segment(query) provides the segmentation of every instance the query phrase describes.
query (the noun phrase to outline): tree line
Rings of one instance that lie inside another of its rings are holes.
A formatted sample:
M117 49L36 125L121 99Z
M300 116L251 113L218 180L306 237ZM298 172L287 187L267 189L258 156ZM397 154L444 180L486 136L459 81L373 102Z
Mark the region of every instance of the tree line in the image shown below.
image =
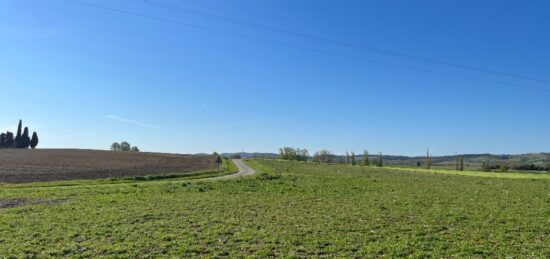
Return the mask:
M294 161L308 161L309 157L309 154L307 149L294 148L290 147L284 147L279 149L279 159Z
M284 147L279 149L279 153L278 158L283 160L298 161L311 161L315 163L343 163L351 165L371 166L371 161L367 150L364 151L363 158L361 163L359 163L355 153L353 152L347 152L342 162L337 155L335 155L328 150L323 150L317 151L314 155L310 157L307 149L296 148L290 147ZM381 152L380 152L377 158L372 160L372 164L376 166L383 167L384 165L383 156Z
M369 154L368 150L364 150L363 155L362 161L360 163L354 151L348 152L345 153L344 163L354 166L358 165L363 166L369 166L373 165L379 167L384 167L384 159L381 151L374 159L369 158Z
M316 152L310 157L307 149L289 147L279 148L279 153L278 158L283 160L300 161L310 161L314 163L325 164L337 163L342 164L346 164L354 166L371 166L384 167L384 157L381 151L376 155L369 155L368 149L364 151L362 157L358 157L354 151L347 151L343 157L334 154L328 150L321 150ZM464 171L464 155L456 155L456 171ZM428 148L427 150L423 167L430 170L433 164L432 160L432 156ZM422 163L418 160L417 165L418 167L422 166ZM482 170L490 165L483 164Z
M121 143L115 142L113 143L110 148L113 151L127 151L138 152L140 151L138 147L136 146L131 146L130 143L129 143L125 141L119 142Z
M332 164L330 163L347 164L353 166L371 166L384 167L384 157L380 151L377 155L369 155L368 149L363 152L362 158L352 151L346 152L344 156L339 156L334 154L328 150L321 150L316 152L310 157L307 149L289 147L279 148L279 153L278 158L283 160L306 161L321 164ZM528 171L546 171L550 172L550 162L539 164L517 164L513 162L509 163L503 162L495 162L485 161L476 169L485 172L492 172L496 171L505 172L509 170ZM416 164L418 167L422 167L426 169L432 169L433 164L432 155L429 149L427 149L424 161L417 161ZM465 155L455 155L454 169L457 171L465 171ZM453 166L451 163L451 169ZM472 166L470 163L470 169Z
M39 143L38 134L34 131L31 138L29 135L29 130L26 126L22 131L22 120L19 120L18 128L16 135L9 131L0 134L0 148L11 148L26 149L30 148L35 149Z

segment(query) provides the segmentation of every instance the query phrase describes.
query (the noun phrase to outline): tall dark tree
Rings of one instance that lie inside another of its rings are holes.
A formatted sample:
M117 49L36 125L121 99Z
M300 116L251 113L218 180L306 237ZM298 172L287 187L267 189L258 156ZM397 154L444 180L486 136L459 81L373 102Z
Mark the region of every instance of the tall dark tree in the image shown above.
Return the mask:
M15 147L17 148L21 148L22 146L21 140L22 134L22 120L19 120L17 133L15 137Z
M32 149L35 149L39 142L39 140L36 132L33 132L33 133L32 137L30 141L30 145Z
M30 139L28 127L25 127L24 130L23 135L21 137L21 141L20 139L21 145L20 143L20 148L24 149L28 149L30 147L30 143L31 139Z
M464 169L464 155L462 155L460 156L459 167L459 171L463 171Z
M351 153L351 157L350 159L351 165L355 166L357 164L356 159L355 153L352 151Z
M384 166L383 157L382 153L380 151L379 153L378 166L381 167L383 167Z
M0 136L0 148L5 148L6 146L6 135L5 133L1 133Z
M14 135L13 133L8 131L6 134L6 147L9 148L13 148L15 145Z

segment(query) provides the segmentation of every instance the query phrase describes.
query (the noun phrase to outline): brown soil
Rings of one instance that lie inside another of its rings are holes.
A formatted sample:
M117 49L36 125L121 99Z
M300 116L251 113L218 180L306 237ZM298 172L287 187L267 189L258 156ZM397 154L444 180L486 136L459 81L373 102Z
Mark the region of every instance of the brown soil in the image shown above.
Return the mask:
M54 199L44 200L21 199L6 199L4 200L0 200L0 209L9 208L31 204L47 204L49 205L58 204L65 201L65 200Z
M0 183L20 183L67 180L82 179L117 178L152 175L181 174L204 170L212 170L216 168L214 156L205 155L185 155L154 153L88 150L66 149L40 149L34 150L0 149Z

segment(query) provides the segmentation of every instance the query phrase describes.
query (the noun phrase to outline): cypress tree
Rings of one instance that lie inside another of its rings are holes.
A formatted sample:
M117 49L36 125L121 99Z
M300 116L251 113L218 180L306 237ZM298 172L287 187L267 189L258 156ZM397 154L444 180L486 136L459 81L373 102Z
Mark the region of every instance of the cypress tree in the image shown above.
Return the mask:
M21 147L19 148L27 149L31 146L30 145L31 140L29 136L29 132L28 127L25 127L24 130L23 135L21 137Z
M363 165L365 166L369 166L369 159L368 150L365 150L364 153Z
M33 133L32 137L30 141L30 145L32 149L35 149L39 142L38 137L36 132L33 132Z
M355 153L352 151L351 154L351 164L354 166L357 164L356 161Z
M18 124L18 128L17 133L15 137L15 147L17 148L21 148L22 146L21 140L22 134L22 120L20 119Z
M464 155L461 155L460 159L459 170L459 171L463 171L464 169Z
M431 156L429 150L430 149L427 149L426 158L426 169L430 169L431 167Z

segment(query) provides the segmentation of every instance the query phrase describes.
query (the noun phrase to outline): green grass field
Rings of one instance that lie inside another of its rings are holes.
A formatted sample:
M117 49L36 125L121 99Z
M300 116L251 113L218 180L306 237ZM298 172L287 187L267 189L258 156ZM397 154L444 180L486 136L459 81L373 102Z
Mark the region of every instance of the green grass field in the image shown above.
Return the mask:
M471 170L459 171L452 169L427 169L415 167L405 167L393 166L389 166L384 169L389 170L394 170L410 172L423 173L445 174L458 175L470 176L481 177L502 178L519 179L545 179L550 180L550 172L484 172L477 170Z
M300 257L312 256L367 257L389 256L438 257L550 257L550 179L513 179L429 173L416 173L405 171L337 165L321 165L270 160L253 160L248 162L259 174L248 178L219 181L172 179L96 185L81 185L63 188L53 186L28 188L4 186L0 187L0 200L22 198L36 201L53 200L57 202L36 204L0 209L0 255L22 257L93 257L97 256L118 257L196 257L277 256Z

